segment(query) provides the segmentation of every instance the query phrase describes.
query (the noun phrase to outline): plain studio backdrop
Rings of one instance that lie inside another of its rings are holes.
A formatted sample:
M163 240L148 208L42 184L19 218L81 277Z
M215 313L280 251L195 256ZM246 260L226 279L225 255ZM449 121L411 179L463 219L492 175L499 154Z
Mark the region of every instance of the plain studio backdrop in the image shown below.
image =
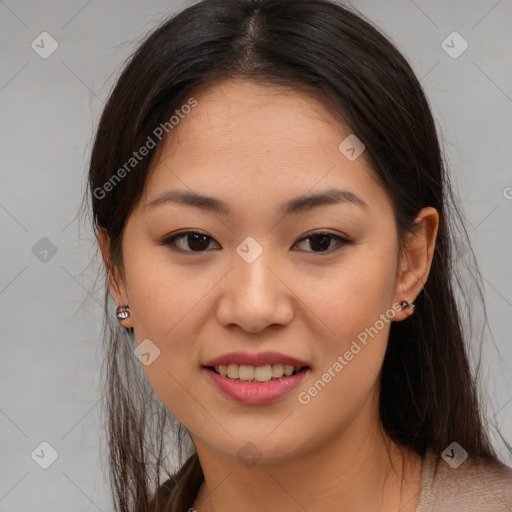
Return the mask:
M0 454L0 512L112 511L104 455L100 451L100 437L105 437L99 423L99 370L102 356L102 289L93 285L98 264L90 228L76 217L84 189L92 136L108 94L125 58L134 50L141 38L164 18L191 3L180 1L110 1L87 0L33 2L26 0L0 0L1 67L0 71L1 147L0 225L1 229L0 302L1 347ZM512 279L510 261L512 246L512 61L511 0L403 0L397 1L355 0L351 3L390 37L413 66L430 100L454 183L468 219L468 229L483 275L490 327L485 333L482 356L483 387L488 396L488 407L509 442L512 436ZM494 443L503 461L512 467L512 455L494 434Z

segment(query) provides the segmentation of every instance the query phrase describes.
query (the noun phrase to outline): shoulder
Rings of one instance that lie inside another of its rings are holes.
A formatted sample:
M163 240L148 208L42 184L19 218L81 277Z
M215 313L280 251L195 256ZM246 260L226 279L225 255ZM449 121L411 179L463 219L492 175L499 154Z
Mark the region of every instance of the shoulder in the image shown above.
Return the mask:
M512 469L504 464L473 460L468 458L458 467L452 467L441 457L428 450L423 462L421 481L420 495L417 512L442 512L446 511L455 512L510 512L512 508Z

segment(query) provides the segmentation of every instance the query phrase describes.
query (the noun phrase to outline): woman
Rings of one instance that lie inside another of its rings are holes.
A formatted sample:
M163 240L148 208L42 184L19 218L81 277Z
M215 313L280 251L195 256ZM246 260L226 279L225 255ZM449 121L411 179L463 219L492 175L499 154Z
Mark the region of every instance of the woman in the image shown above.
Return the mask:
M109 281L106 296L108 421L110 468L117 511L309 510L392 511L511 510L512 470L498 460L484 426L475 380L470 370L456 292L452 242L457 213L428 102L410 66L390 42L358 14L328 0L206 0L193 5L159 27L141 45L122 72L103 112L92 151L89 180L95 227ZM180 469L171 476L168 456L176 440ZM193 445L184 464L181 444L189 438ZM112 323L112 296L119 325ZM177 426L177 440L171 439L172 425Z

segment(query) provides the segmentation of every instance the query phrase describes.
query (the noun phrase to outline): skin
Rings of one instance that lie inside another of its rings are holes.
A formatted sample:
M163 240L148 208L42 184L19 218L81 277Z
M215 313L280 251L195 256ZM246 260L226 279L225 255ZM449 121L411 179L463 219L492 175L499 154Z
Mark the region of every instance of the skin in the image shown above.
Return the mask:
M400 256L393 209L388 194L370 174L365 154L350 162L337 147L352 132L335 120L316 98L301 92L234 79L193 92L198 104L167 137L155 155L142 198L128 219L122 241L123 267L110 274L112 294L117 304L130 304L131 316L121 323L134 329L137 344L148 337L160 350L160 356L143 368L152 388L168 409L188 428L206 478L193 505L197 511L324 511L333 510L368 511L416 511L422 458L410 450L401 450L384 435L379 422L379 374L387 344L390 322L305 406L296 396L313 385L362 332L403 299L413 303L429 275L439 218L435 208L423 208L416 217L417 233L408 235L406 251ZM201 368L208 359L233 351L261 352L274 350L307 361L312 370L298 388L275 404L249 405L236 403L216 390ZM324 206L296 215L278 215L277 208L287 199L332 187L350 190L368 204L366 209L349 203ZM173 188L211 195L228 203L235 213L232 217L170 202L151 208L146 205ZM192 252L193 240L185 238L175 242L182 251L160 243L167 235L191 228L208 235L203 252ZM327 241L328 252L304 238L307 231L325 230L354 242L339 246L335 238ZM264 250L253 263L247 263L235 250L248 235L254 238ZM247 467L236 454L249 442L256 446L260 457L255 465ZM107 265L109 237L101 230L98 240ZM404 309L395 314L393 321L406 321L412 310Z

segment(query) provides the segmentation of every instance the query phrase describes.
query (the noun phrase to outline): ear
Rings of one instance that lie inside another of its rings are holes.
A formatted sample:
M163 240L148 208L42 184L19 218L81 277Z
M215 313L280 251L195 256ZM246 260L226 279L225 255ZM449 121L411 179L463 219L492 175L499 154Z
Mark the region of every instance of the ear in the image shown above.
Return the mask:
M98 243L101 251L102 257L109 280L110 292L117 306L129 305L128 295L124 281L117 270L112 264L110 254L110 240L107 232L104 228L100 228L97 235ZM131 316L129 316L125 319L120 320L121 325L127 328L133 327Z
M412 304L421 291L427 280L430 270L434 252L439 222L439 215L436 209L432 207L425 207L419 212L414 221L416 225L416 232L409 234L406 240L405 248L400 258L400 265L399 274L396 281L394 302L401 302L405 300ZM413 312L412 308L406 308L397 313L394 318L395 321L400 321L410 316Z

